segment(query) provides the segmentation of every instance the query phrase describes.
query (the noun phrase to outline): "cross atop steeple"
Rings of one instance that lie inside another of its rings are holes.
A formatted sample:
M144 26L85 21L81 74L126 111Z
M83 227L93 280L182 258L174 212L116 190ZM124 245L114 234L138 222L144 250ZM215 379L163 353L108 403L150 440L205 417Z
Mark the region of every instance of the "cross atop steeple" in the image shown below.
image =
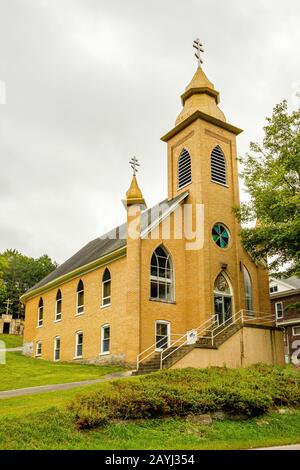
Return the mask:
M193 47L198 51L195 54L195 55L198 60L198 67L201 67L201 64L203 64L203 61L201 55L204 51L203 46L203 44L201 43L199 38L198 37L195 41L194 39Z
M141 165L138 163L138 159L134 156L129 162L133 171L133 176L135 176L138 171L138 167Z

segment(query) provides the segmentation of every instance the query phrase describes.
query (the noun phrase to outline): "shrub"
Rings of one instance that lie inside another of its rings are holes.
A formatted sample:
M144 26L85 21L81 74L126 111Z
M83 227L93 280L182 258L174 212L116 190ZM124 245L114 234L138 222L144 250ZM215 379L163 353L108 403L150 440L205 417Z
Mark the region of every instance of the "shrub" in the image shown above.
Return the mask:
M275 406L300 406L300 372L288 367L276 367L260 364L243 369L231 369L214 367L203 369L164 370L145 376L112 382L109 390L101 391L77 397L77 399L70 403L69 408L79 429L86 429L104 425L113 419L120 419L124 420L133 419L156 418L168 416L185 416L192 413L199 414L222 410L234 414L242 414L250 417L260 415Z

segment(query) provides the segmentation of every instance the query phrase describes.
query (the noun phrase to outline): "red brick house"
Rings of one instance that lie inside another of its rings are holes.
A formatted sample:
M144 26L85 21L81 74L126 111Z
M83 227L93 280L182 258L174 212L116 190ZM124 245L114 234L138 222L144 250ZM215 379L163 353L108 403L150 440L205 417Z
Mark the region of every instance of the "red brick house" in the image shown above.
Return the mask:
M282 326L284 329L285 355L286 362L289 363L300 364L300 307L292 309L288 308L291 305L300 302L300 279L295 276L285 279L280 279L270 278L270 293L272 309L272 313L276 316L276 322L277 326Z

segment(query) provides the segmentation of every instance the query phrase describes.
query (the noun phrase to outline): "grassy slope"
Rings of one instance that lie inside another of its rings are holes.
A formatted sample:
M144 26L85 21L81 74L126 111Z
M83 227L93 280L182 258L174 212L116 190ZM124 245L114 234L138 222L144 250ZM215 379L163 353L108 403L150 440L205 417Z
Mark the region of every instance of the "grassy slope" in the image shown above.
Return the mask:
M0 400L0 449L162 449L237 449L296 443L300 442L300 409L287 414L270 413L260 418L255 418L245 421L214 421L210 427L189 422L184 419L161 419L124 422L115 422L102 429L80 432L75 429L74 424L66 410L66 405L79 394L84 394L99 390L109 392L112 385L108 382L70 390ZM77 365L44 363L44 361L33 361L34 367L45 367L43 377L49 379L49 366L68 368L69 374L74 370L84 368L97 371L98 367ZM32 366L27 357L20 359L26 359L25 363ZM137 377L130 381L141 380ZM12 357L17 355L11 352ZM23 363L19 361L20 368Z
M235 449L294 443L299 442L300 430L300 410L296 410L289 414L280 415L276 413L271 413L262 417L244 421L214 421L212 426L200 425L185 421L184 419L144 420L137 422L120 422L113 423L103 429L81 432L76 431L73 423L65 409L65 405L79 393L78 389L66 391L27 396L25 400L21 398L14 398L0 401L0 449ZM109 389L110 385L106 383L89 386L79 392L86 393L92 390Z
M2 341L5 343L5 347L8 348L13 348L22 346L23 342L23 338L21 336L2 334L0 334L0 341Z
M61 383L100 378L103 375L123 369L117 366L102 366L86 365L70 363L57 363L25 357L20 353L6 353L6 365L0 365L0 390L8 390L41 385Z

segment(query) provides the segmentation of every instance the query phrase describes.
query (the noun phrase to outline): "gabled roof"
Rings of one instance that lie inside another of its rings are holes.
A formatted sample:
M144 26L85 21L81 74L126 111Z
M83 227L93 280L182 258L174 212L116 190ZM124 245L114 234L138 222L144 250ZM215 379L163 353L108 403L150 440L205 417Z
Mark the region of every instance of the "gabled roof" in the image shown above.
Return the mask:
M65 276L74 273L74 277L81 274L77 270L83 270L94 262L106 258L108 255L122 251L121 249L124 248L124 255L126 247L126 222L107 233L97 238L90 242L47 276L40 281L27 291L21 298L22 302L44 288L50 287L61 279L63 281ZM166 217L175 210L178 206L188 195L190 191L185 191L174 198L170 200L166 199L155 206L143 212L141 222L141 236L145 235L155 227Z
M280 291L283 292L300 288L300 278L299 278L296 276L292 276L288 278L278 278L270 277L270 283L272 282L281 286L284 290Z

